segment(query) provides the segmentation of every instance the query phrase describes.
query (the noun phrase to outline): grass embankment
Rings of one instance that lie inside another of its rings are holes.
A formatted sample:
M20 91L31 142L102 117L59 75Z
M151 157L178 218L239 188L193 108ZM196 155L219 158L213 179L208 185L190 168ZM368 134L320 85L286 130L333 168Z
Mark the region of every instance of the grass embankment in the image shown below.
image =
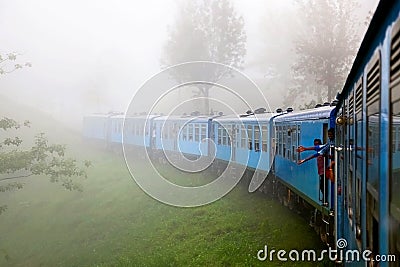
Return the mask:
M0 194L0 203L8 204L8 210L0 216L0 266L252 266L257 265L280 266L293 266L294 262L259 262L256 257L257 251L268 245L268 249L321 249L321 245L316 235L302 218L261 194L249 194L244 187L239 186L226 196L217 202L199 208L178 208L163 204L146 195L132 180L122 158L116 155L82 144L76 152L80 157L91 160L94 166L88 172L89 178L83 181L84 192L70 192L42 177L27 178L25 187L20 191ZM296 266L305 266L304 261Z

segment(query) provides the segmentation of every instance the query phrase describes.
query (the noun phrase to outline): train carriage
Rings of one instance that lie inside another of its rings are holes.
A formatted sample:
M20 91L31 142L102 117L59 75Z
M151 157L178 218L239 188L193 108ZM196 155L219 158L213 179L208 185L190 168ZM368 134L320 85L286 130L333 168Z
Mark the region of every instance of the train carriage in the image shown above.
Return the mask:
M125 144L145 147L149 148L154 145L151 138L152 138L154 125L154 120L160 116L158 115L140 115L136 116L126 116L123 122L124 131L123 136L123 140ZM121 121L117 121L119 122L114 123L121 123Z
M179 152L187 155L202 156L208 156L208 145L207 138L209 138L209 130L213 117L201 116L181 116L183 117L173 116L169 117L164 116L154 119L155 149L169 151Z
M311 160L301 165L296 164L299 160L316 153L315 151L306 152L301 155L295 150L301 145L312 148L314 139L318 138L324 143L328 142L327 133L328 129L334 127L334 122L333 115L334 107L328 106L293 113L286 114L276 118L274 121L275 133L277 141L276 153L274 165L275 175L278 178L289 188L302 198L306 200L316 208L321 210L324 208L322 204L331 202L327 196L322 196L320 189L316 160ZM332 202L330 206L332 209Z
M337 165L337 183L343 187L343 197L337 199L338 213L343 217L337 217L336 230L337 238L346 238L349 243L348 248L363 251L367 249L372 251L372 260L377 255L381 255L387 259L380 262L380 266L398 266L388 259L389 255L395 255L399 260L400 252L400 205L398 201L400 193L399 180L399 174L400 162L398 146L398 126L400 111L400 9L400 1L381 1L369 27L340 97L337 112L338 122L336 136L338 160ZM363 263L350 262L355 265Z
M119 120L118 117L121 117L121 113L111 112L107 114L95 114L88 116L83 117L83 137L92 140L100 141L106 144L112 143L114 139L117 143L119 139L115 135L122 130L122 122L117 125L114 120Z
M272 124L273 118L278 115L275 113L263 113L261 114L254 114L244 117L233 116L229 117L218 118L214 121L213 126L215 134L214 139L217 149L217 158L226 161L230 161L247 167L254 170L263 171L267 175L271 167L274 154L274 145L271 144L272 136Z
M100 140L107 141L109 133L107 131L108 128L107 125L109 122L109 115L105 114L96 114L89 116L85 116L83 119L83 136L86 138L94 140Z

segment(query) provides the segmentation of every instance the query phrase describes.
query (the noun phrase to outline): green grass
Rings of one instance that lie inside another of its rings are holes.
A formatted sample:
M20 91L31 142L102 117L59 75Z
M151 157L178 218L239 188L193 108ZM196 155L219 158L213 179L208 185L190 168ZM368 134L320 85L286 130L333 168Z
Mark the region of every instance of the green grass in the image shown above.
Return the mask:
M60 185L50 183L46 177L35 177L25 180L25 187L19 191L0 194L0 203L8 205L8 210L0 216L0 266L258 266L305 266L305 263L259 262L256 257L258 251L266 245L271 249L323 249L320 241L304 219L261 194L249 194L244 186L238 186L230 193L220 200L208 205L196 208L178 208L163 204L146 195L132 180L122 158L115 154L96 149L88 145L81 144L72 146L79 158L92 160L93 166L88 172L89 178L83 181L84 192L72 192L64 190Z

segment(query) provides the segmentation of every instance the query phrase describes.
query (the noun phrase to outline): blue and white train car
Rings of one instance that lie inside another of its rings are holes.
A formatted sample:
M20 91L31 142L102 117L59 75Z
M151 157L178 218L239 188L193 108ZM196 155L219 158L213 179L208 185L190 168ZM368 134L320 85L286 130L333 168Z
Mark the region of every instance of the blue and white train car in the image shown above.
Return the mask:
M108 131L108 125L111 121L110 120L110 115L104 114L93 114L95 115L85 116L83 119L83 137L90 139L98 140L107 141L110 133Z
M142 115L138 116L126 116L124 123L124 136L123 134L124 143L128 145L132 145L144 147L149 147L153 145L152 141L152 137L155 135L154 130L154 120L160 116L158 115ZM115 123L120 123L120 121L116 121Z
M336 142L338 157L336 177L338 184L342 186L343 197L337 199L338 215L336 223L337 227L336 232L337 238L345 238L348 242L348 248L357 250L361 252L367 249L372 251L369 263L381 266L399 266L397 262L391 261L393 255L400 261L400 163L399 134L400 106L400 1L380 1L380 2L365 36L339 99L337 114ZM365 266L365 261L347 263L360 266Z
M270 169L274 154L274 144L271 142L273 133L272 120L278 114L274 113L262 113L238 118L237 116L227 117L223 117L215 119L213 125L214 133L214 140L217 150L217 158L221 160L233 162L247 167L251 169L265 172L267 174Z
M329 128L334 128L334 107L328 106L324 106L318 108L292 113L285 114L274 119L276 141L277 145L274 166L276 176L286 186L317 209L323 209L321 204L329 202L326 195L323 200L320 191L320 184L316 160L310 160L301 165L296 164L298 161L316 153L315 151L304 152L301 155L295 150L301 145L305 147L312 147L314 139L320 139L325 144L328 140L327 133Z
M121 133L122 129L121 113L110 112L106 114L95 114L83 117L83 137L90 139L104 142L108 144L112 142L118 142L119 138L117 137L118 133ZM118 123L114 122L118 120Z
M199 156L203 155L208 157L208 142L205 141L209 136L212 121L213 117L201 116L184 116L180 117L174 116L166 117L168 116L163 116L154 119L155 141L155 149L162 151L173 151L189 155Z

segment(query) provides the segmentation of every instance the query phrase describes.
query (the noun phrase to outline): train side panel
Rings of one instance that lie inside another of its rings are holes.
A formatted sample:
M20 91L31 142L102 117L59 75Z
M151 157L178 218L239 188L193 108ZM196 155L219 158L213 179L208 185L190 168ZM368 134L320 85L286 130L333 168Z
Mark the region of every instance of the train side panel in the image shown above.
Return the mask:
M319 178L316 159L309 160L301 165L296 164L298 160L303 159L311 155L316 153L316 151L306 151L300 155L296 152L296 148L300 145L307 147L313 146L314 139L318 138L324 141L324 136L328 126L328 120L305 121L301 121L296 123L288 122L276 124L276 132L278 144L275 159L275 170L276 176L293 189L300 195L307 200L312 202L312 204L316 206L322 204L322 196L319 189Z

